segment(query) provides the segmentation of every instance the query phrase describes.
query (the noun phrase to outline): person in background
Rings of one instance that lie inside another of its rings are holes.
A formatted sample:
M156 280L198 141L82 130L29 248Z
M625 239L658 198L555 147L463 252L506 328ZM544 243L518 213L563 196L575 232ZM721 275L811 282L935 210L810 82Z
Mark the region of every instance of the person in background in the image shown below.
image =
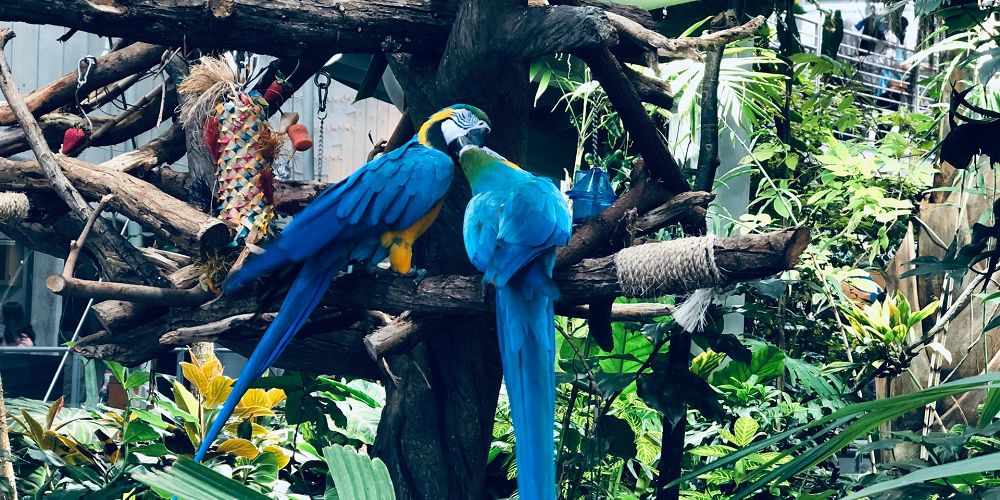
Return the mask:
M26 347L30 347L34 346L35 334L28 320L22 305L12 301L4 304L2 308L3 331L2 344L7 346Z

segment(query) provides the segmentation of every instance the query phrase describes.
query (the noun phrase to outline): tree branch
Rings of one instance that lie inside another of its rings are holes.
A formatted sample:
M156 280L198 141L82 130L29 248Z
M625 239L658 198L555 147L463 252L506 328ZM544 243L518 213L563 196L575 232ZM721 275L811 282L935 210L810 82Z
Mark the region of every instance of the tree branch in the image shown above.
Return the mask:
M608 12L607 17L623 38L627 38L639 45L658 51L661 56L677 59L701 59L701 53L722 45L751 36L758 29L762 26L765 20L761 15L740 26L717 31L697 37L683 38L670 38L651 30L632 20L623 16Z
M115 194L111 207L146 227L162 238L172 241L177 247L190 254L197 254L205 249L222 247L231 240L231 232L224 223L163 192L151 184L136 177L77 159L65 157L52 157L61 166L60 175L85 199L97 200L107 194ZM0 158L0 186L21 185L27 181L37 188L45 189L55 185L46 183L46 174L38 161L14 161Z
M31 112L17 91L8 62L2 51L8 41L14 37L14 32L4 29L0 33L0 89L21 125L46 176L59 196L74 212L81 220L85 220L91 212L89 205L62 173L58 160L48 147L40 129ZM134 247L114 231L109 229L104 221L98 219L96 245L98 251L105 259L117 254L129 265L142 281L156 285L163 285L167 282L154 266Z
M166 47L141 43L136 43L97 58L97 62L87 77L87 82L79 91L81 99L93 90L115 82L123 78L146 70L159 62ZM24 100L26 107L33 114L42 115L74 102L77 91L78 68L28 95ZM19 122L9 104L0 104L0 125L10 125ZM76 17L79 22L83 20L78 11L64 11L67 16ZM6 4L0 17L7 18L8 7ZM37 24L53 24L43 20Z

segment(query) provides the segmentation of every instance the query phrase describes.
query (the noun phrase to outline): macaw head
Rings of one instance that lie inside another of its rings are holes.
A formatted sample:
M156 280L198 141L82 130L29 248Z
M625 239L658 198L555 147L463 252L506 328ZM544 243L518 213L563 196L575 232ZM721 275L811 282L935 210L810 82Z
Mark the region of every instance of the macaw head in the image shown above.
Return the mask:
M418 139L423 144L457 156L458 152L466 145L484 145L486 136L490 131L489 119L485 112L471 105L459 104L454 104L431 115L421 127L418 133Z

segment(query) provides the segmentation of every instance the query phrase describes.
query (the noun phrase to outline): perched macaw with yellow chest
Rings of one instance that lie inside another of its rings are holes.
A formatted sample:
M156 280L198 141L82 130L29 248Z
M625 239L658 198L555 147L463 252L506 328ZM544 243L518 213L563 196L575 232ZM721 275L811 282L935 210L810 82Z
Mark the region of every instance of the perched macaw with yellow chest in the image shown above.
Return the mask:
M554 303L559 293L553 278L557 246L566 245L571 233L571 216L564 196L550 180L529 173L489 149L475 145L464 145L459 154L460 164L474 194L466 209L463 232L465 247L472 264L484 274L484 281L496 288L496 322L505 383L509 398L516 440L515 452L518 465L518 486L520 498L527 500L555 500L556 494L554 443L555 357Z
M262 254L252 258L225 283L224 292L231 293L257 278L287 266L301 266L276 317L264 334L238 378L231 393L216 416L195 457L199 461L203 459L245 392L278 358L321 300L335 275L352 263L374 266L388 257L393 271L405 274L412 270L412 245L436 219L454 176L455 164L448 151L466 144L482 144L489 127L487 115L477 108L461 104L448 107L432 115L421 127L416 136L399 148L369 162L346 179L327 188L300 213L293 220Z

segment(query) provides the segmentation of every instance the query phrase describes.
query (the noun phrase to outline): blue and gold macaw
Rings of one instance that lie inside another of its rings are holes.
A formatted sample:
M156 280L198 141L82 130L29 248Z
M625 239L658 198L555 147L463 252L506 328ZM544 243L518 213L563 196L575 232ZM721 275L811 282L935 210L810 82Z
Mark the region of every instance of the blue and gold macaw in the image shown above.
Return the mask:
M554 303L559 293L552 277L557 247L566 244L571 234L571 216L564 197L551 181L527 172L489 149L475 145L464 145L459 154L460 165L472 188L473 196L465 212L463 235L466 251L473 265L483 273L485 282L495 286L497 329L505 381L514 425L518 471L519 497L528 500L554 500L556 496L554 444L555 356Z
M346 179L327 188L301 212L267 248L265 252L251 259L226 282L223 292L231 293L257 278L281 268L301 265L277 316L268 328L236 381L232 391L216 416L195 457L199 461L203 459L245 392L281 354L321 300L335 275L352 263L374 266L388 257L393 271L405 274L411 272L412 244L424 233L437 217L454 176L455 164L448 150L457 151L461 145L481 144L489 130L488 118L480 109L466 105L453 105L434 114L422 125L415 137L399 148L369 162Z

